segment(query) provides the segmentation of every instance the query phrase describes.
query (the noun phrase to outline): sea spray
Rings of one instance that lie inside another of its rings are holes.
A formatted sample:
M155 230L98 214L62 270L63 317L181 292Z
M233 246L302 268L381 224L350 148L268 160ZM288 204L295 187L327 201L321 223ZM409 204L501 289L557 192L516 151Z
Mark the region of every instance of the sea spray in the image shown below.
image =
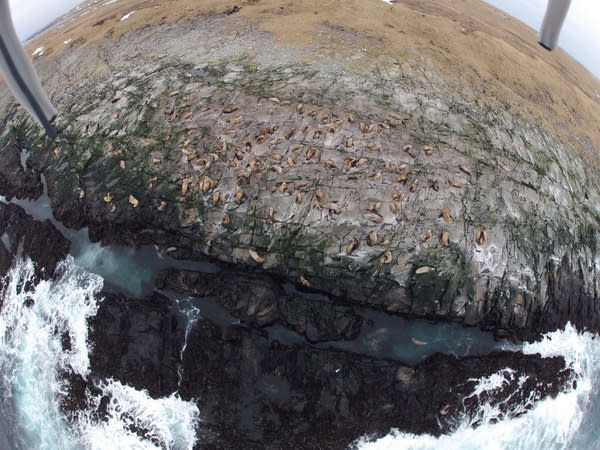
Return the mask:
M598 415L593 413L598 410L600 402L598 391L595 387L600 383L600 341L589 333L578 333L569 323L564 330L547 334L540 342L523 344L522 351L528 354L538 353L545 357L564 356L567 365L574 370L573 388L561 393L554 398L550 398L534 403L535 398L527 398L523 403L512 408L512 419L505 416L500 420L498 408L486 402L481 403L475 415L465 415L461 417L452 433L438 437L427 435L416 435L393 430L386 436L374 441L364 437L356 442L356 447L363 449L434 449L441 448L453 450L482 449L532 450L537 449L598 448ZM508 369L481 379L477 382L471 395L478 396L486 390L490 392L506 383L514 374Z
M92 449L121 449L125 450L162 448L175 449L192 449L196 440L195 428L199 419L198 409L194 404L181 400L176 394L160 399L152 399L147 392L138 390L114 380L110 379L97 385L103 394L93 396L88 394L88 403L93 407L80 413L77 421L86 447ZM107 420L99 423L94 420L95 412L101 408L101 401L107 395L110 399L106 412ZM131 430L138 431L134 435Z
M89 370L87 339L87 319L97 312L97 303L93 297L102 288L102 281L99 277L87 275L81 272L70 262L62 263L57 270L59 275L55 281L44 281L34 284L34 267L30 259L17 264L6 276L0 320L0 370L3 375L2 383L4 392L12 396L16 416L21 429L17 433L21 435L26 446L36 448L72 448L72 439L67 431L67 424L59 405L60 397L67 392L68 387L59 375L63 371L78 374L85 377ZM63 348L64 338L69 340L68 348Z
M81 411L70 420L65 417L60 406L61 397L67 395L69 387L61 373L75 374L85 378L89 375L88 319L96 314L99 305L96 297L103 285L103 278L80 269L70 257L57 268L57 279L35 283L33 263L29 260L18 262L5 276L0 317L0 367L3 398L1 414L9 417L16 428L10 433L21 442L14 444L22 448L56 449L115 448L115 442L127 449L165 448L180 449L192 449L196 440L195 426L198 422L199 412L195 404L183 401L176 395L160 399L152 399L146 392L137 390L113 380L99 381L98 386L102 392L97 398L88 393L89 410ZM103 396L110 398L106 418L99 420L94 413ZM141 436L138 430L145 430Z

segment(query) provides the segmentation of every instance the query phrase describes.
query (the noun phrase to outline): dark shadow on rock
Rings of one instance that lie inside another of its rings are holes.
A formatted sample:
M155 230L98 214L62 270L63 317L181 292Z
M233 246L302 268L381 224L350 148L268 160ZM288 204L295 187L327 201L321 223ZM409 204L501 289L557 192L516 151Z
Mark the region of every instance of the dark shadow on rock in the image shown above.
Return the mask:
M360 436L381 436L394 427L406 432L439 434L451 431L453 423L464 415L473 415L482 401L496 405L510 417L511 408L531 397L541 399L567 389L572 373L560 357L551 358L507 352L461 358L437 353L412 366L393 360L375 358L340 350L315 348L310 343L286 345L270 338L267 331L251 323L222 326L206 318L199 318L188 333L185 352L181 353L185 335L185 324L178 320L166 297L156 293L142 299L131 299L120 295L106 294L97 316L93 319L90 338L93 344L90 382L110 376L139 389L146 389L154 397L166 396L177 390L183 399L197 401L201 414L199 448L345 448ZM506 382L500 388L473 396L478 379L499 372L505 375ZM62 403L67 410L81 408L85 401L73 397ZM87 385L79 379L79 388L72 390L71 396L81 396Z
M48 219L42 222L35 220L17 205L0 203L0 236L5 237L0 244L0 274L5 274L17 257L30 257L35 265L37 276L43 279L52 278L58 263L66 257L70 249L70 243L54 226Z
M90 356L90 365L95 376L102 378L114 377L126 384L143 387L153 396L167 396L177 390L179 352L183 343L183 335L178 326L177 319L169 309L170 300L157 292L141 299L132 299L119 294L103 292L103 300L97 315L90 320L90 338L94 345L94 349Z
M323 295L311 298L286 292L279 280L266 274L236 271L226 269L216 273L206 273L169 269L158 273L155 283L157 287L169 289L173 291L198 297L210 297L224 307L235 317L252 326L264 327L275 323L279 323L302 335L311 342L322 342L356 338L360 332L363 320L350 306L343 304L335 304Z
M15 197L22 199L26 198L31 199L36 199L43 193L43 187L40 176L40 173L34 170L25 170L21 160L22 148L13 137L8 136L0 141L0 153L2 156L2 162L0 165L0 195L4 196L9 200Z

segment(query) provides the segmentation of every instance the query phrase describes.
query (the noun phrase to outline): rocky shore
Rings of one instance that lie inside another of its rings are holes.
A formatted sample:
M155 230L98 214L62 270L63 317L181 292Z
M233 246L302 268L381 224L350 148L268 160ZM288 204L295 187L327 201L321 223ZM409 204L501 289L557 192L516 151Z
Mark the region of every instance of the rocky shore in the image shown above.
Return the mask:
M362 434L386 433L391 427L436 434L449 430L451 419L477 406L463 399L472 391L475 378L511 368L515 382L497 397L500 402L516 389L513 405L534 391L536 398L556 394L570 378L562 360L506 353L460 358L434 354L417 365L314 347L311 343L355 339L364 321L353 308L358 306L406 317L451 321L492 331L499 337L533 338L571 322L581 329L600 329L600 259L599 254L600 200L597 131L586 114L600 109L600 102L582 90L543 91L572 73L545 73L536 92L522 91L530 82L515 75L495 82L438 49L433 39L463 39L465 34L450 27L452 7L436 1L427 15L411 2L389 9L390 34L398 32L406 13L437 21L428 46L397 50L366 23L338 24L347 17L332 10L315 23L311 41L294 43L282 26L316 5L293 7L262 1L205 12L186 21L154 23L91 42L76 37L65 49L54 48L35 62L60 113L56 123L61 140L51 143L25 114L2 94L0 195L33 198L41 196L43 173L55 217L68 228L88 227L91 240L135 246L153 244L161 256L218 262L224 268L215 274L169 269L158 274L155 292L142 300L108 292L92 327L94 376L112 376L161 396L178 390L184 398L198 399L205 414L203 444L208 447L288 446L342 448ZM196 322L187 337L185 354L180 353L186 334L162 290L212 298L240 323L224 325L205 318ZM23 233L31 255L44 246L21 230L24 213L11 205L2 207L3 225L16 217L10 246L0 260L5 270ZM514 58L526 58L522 70L539 64L542 52L506 38ZM266 326L279 324L306 339L301 346L270 340ZM58 248L39 263L50 272L69 249L57 238ZM467 29L479 38L493 39L483 32L485 19L473 16ZM297 291L319 293L318 302L284 290L286 283ZM99 27L119 20L117 14L97 21ZM363 6L378 17L386 12L380 6ZM67 400L65 409L81 406L82 398ZM515 388L520 375L527 375L532 383ZM576 114L585 125L570 124Z
M200 291L207 281L211 289L220 289L216 277L237 289L252 286L239 300L247 310L245 320L224 326L208 318L201 318L185 333L186 324L177 315L169 298L157 291L142 299L129 298L121 294L105 291L98 314L90 321L90 340L94 348L90 356L91 372L86 380L68 373L64 374L70 387L61 401L68 418L87 408L86 391L98 393L97 382L102 379L115 378L126 384L147 390L153 397L165 397L177 391L184 399L197 401L202 412L198 448L279 448L284 445L302 448L345 448L361 436L378 437L395 427L409 432L438 434L452 430L456 421L465 416L475 417L480 404L487 401L509 416L516 405L534 406L527 399L540 399L557 394L571 383L572 372L560 357L550 358L506 352L460 358L437 353L414 365L387 359L379 359L341 350L316 348L308 344L285 344L269 337L263 313L269 287L262 276L221 273L217 276L186 273L179 277L170 270L160 275L157 288L181 289L185 283L187 292L202 297L211 293ZM49 222L36 222L16 205L0 205L5 231L13 242L25 242L21 257L32 256L43 278L52 278L57 260L66 257L69 244ZM306 319L305 336L312 340L353 339L346 323L355 324L358 316L336 310L334 323L345 323L343 336L315 335L313 329L321 333L334 333L336 328L328 323L311 324L312 315L299 313L295 320ZM509 372L508 382L493 391L475 394L480 377ZM53 258L40 251L39 239L49 237L55 242ZM258 302L263 302L255 317L247 311ZM11 257L2 260L3 267L13 262L16 255L13 247ZM226 296L214 299L227 305L231 297ZM318 310L322 319L328 314L326 306ZM64 335L63 344L68 349L70 336ZM297 330L299 324L287 324ZM283 294L276 301L286 301Z
M462 417L475 417L482 402L498 407L509 418L517 405L521 413L533 406L531 399L539 400L568 389L574 374L561 357L548 358L511 352L496 352L482 356L458 357L436 353L415 364L328 348L317 348L309 343L355 339L363 320L348 307L287 295L278 283L259 274L236 273L224 268L217 273L181 272L170 269L158 274L155 292L143 298L133 298L111 291L102 291L100 309L90 322L90 373L86 379L65 371L69 387L60 401L67 418L89 408L86 392L99 394L98 381L110 378L146 391L158 399L178 392L183 399L197 401L202 412L202 419L198 426L198 448L277 448L291 446L299 448L346 448L360 437L379 438L394 428L414 433L440 434L451 430ZM33 258L40 279L54 278L58 261L66 257L70 244L49 221L41 222L34 220L15 204L0 204L2 222L2 274L21 257ZM178 314L172 300L162 292L175 292L211 299L225 307L233 315L225 324L206 317L196 318L191 324ZM298 343L284 343L269 336L268 325L282 323L308 340ZM507 382L497 389L476 393L481 377L505 373ZM61 339L67 351L72 337L65 335ZM100 421L106 412L101 406L96 413ZM110 402L106 396L100 405Z
M199 448L346 448L361 436L379 437L396 428L415 433L430 433L436 435L452 430L457 420L464 415L475 416L481 402L489 401L510 416L510 409L530 398L539 399L555 395L567 386L571 375L562 358L543 358L507 352L460 359L450 355L436 354L413 366L398 361L378 359L332 349L318 349L305 344L287 345L271 339L264 330L244 324L223 327L209 319L199 319L188 334L185 353L180 356L183 334L173 332L176 321L168 312L169 299L156 295L142 301L108 296L93 326L93 340L101 350L92 359L93 374L102 377L113 376L125 383L146 388L155 397L165 396L177 390L184 399L198 399L202 420L199 426ZM512 371L510 381L492 393L472 395L478 379L501 371ZM107 331L106 324L113 324Z
M17 175L23 172L18 155L23 145L31 150L27 165L46 177L55 217L69 227L89 226L91 239L128 245L155 244L164 252L179 258L210 258L285 278L298 285L396 314L450 320L491 330L503 336L531 337L573 321L580 328L598 329L599 263L598 251L599 201L597 150L586 138L551 132L543 120L532 119L521 105L453 85L433 62L423 58L398 59L383 53L375 60L369 52L350 58L342 51L326 60L316 58L312 49L278 43L271 34L254 30L249 19L226 13L197 18L192 25L179 24L148 27L99 44L74 46L39 62L45 81L61 111L57 124L63 138L58 144L47 141L19 110L8 108L3 135L4 160L0 169L4 195L38 196L41 184ZM324 24L319 26L331 41L342 40L347 48L377 43L358 33Z

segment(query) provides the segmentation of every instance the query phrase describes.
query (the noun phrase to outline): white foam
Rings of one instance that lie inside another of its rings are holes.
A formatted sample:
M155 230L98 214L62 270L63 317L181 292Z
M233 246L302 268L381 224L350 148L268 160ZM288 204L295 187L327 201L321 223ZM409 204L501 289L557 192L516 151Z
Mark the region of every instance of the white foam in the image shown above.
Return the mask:
M114 448L133 449L163 448L180 449L192 449L196 441L195 427L199 419L199 411L194 403L184 401L174 394L165 398L153 399L146 393L112 380L100 382L101 396L88 398L93 410L82 411L69 422L63 415L59 404L61 396L70 388L59 374L66 371L86 378L89 373L88 319L97 313L98 305L96 296L103 286L103 278L85 271L74 264L71 256L57 268L59 275L55 281L43 281L33 286L34 267L30 260L19 263L7 274L2 295L2 309L0 313L0 389L14 398L14 415L21 427L15 434L22 435L24 448L48 449ZM107 419L99 421L94 414L103 395L110 398ZM132 424L145 431L145 435L139 436L131 428ZM62 349L65 336L69 336L67 349Z
M112 380L100 382L101 395L88 398L92 408L77 415L70 424L63 415L59 405L60 396L69 388L59 377L60 371L68 371L86 377L89 371L87 320L96 313L98 306L96 296L102 287L102 278L84 271L70 258L59 266L59 275L55 281L44 281L32 287L33 266L30 260L19 263L7 275L2 293L2 308L0 315L0 389L14 400L15 414L22 426L18 431L25 438L24 448L54 449L107 448L140 449L158 448L191 449L195 445L199 411L194 403L184 401L175 394L162 399L153 399L146 393ZM595 434L599 424L594 412L600 409L600 398L596 386L600 386L600 341L589 333L579 333L570 325L563 330L548 334L538 343L524 344L521 349L526 353L539 353L546 356L562 355L576 374L576 387L560 394L555 398L535 403L531 397L512 411L524 415L504 420L499 407L485 402L483 392L492 392L514 379L515 373L507 369L477 380L471 395L481 400L480 407L475 415L460 418L451 434L438 437L393 431L379 440L370 443L365 437L356 443L360 448L377 449L528 449L594 448L599 445ZM106 420L99 421L94 414L103 396L110 398ZM62 340L69 335L69 350L63 350ZM137 435L133 429L144 430L144 435ZM519 384L525 383L525 377L520 377ZM198 310L188 320L195 320Z
M490 393L503 388L505 384L507 384L515 378L515 371L510 368L505 368L489 376L476 379L471 378L467 381L474 381L476 384L470 397L473 396L478 397L485 393Z
M63 370L86 377L89 369L87 341L87 319L96 313L97 305L94 296L102 286L102 280L97 277L83 274L68 262L61 265L59 271L63 274L55 281L43 281L29 291L25 289L33 279L34 271L32 262L28 260L17 265L6 277L6 286L2 294L3 302L0 318L0 372L4 374L1 386L8 392L12 392L20 422L24 425L28 439L40 448L70 448L68 433L58 403L60 394L68 389L58 374ZM70 350L62 350L62 339L67 333L70 338Z
M548 333L541 342L523 345L523 352L530 354L539 353L543 356L563 356L576 373L576 387L560 394L556 397L533 403L534 399L529 398L512 412L523 413L529 404L535 405L529 411L515 418L498 420L498 410L488 404L482 404L475 417L463 417L451 434L436 437L429 435L416 435L393 430L387 436L371 442L366 436L355 443L361 449L483 449L530 450L537 449L598 448L598 442L595 436L598 419L588 412L597 407L599 400L598 392L593 389L600 381L600 343L591 333L578 333L571 325L567 325L563 331ZM482 378L474 390L480 393L486 389L497 389L512 375L509 371ZM482 424L473 429L473 423Z
M95 411L87 411L79 417L80 428L83 432L83 442L88 448L102 450L110 448L127 449L167 448L172 449L192 449L196 440L195 427L199 419L199 412L195 404L184 401L175 394L165 398L157 399L151 398L146 391L140 391L111 379L99 385L103 394L96 397L89 397L89 402L99 408L102 396L110 396L110 401L107 408L108 420L99 424L92 418ZM145 440L141 441L137 435L130 432L132 426L143 431Z

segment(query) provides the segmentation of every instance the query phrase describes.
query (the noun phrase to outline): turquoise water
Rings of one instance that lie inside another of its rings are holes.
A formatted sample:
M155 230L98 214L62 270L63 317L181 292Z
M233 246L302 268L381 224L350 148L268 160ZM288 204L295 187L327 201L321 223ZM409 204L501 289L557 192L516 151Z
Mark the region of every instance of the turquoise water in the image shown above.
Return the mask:
M484 332L476 328L467 328L456 324L444 322L435 322L424 320L410 320L392 316L381 312L360 309L356 311L372 324L365 324L357 341L342 341L335 344L336 348L362 353L382 358L396 359L413 364L418 362L425 357L438 352L453 354L459 356L487 354L495 350L518 348L504 341L499 342L494 339L491 333Z
M13 199L11 202L20 206L29 214L37 220L43 221L47 219L71 242L71 254L78 266L90 272L101 276L105 281L105 287L109 289L115 289L134 297L140 297L150 292L153 288L153 278L156 273L165 268L170 267L216 273L218 266L207 262L178 261L163 254L153 246L147 246L137 249L117 245L103 246L99 243L90 242L87 228L75 230L66 227L56 220L52 213L50 200L47 194L47 185L42 174L44 194L38 200L25 200ZM0 201L7 203L4 198L0 196Z

